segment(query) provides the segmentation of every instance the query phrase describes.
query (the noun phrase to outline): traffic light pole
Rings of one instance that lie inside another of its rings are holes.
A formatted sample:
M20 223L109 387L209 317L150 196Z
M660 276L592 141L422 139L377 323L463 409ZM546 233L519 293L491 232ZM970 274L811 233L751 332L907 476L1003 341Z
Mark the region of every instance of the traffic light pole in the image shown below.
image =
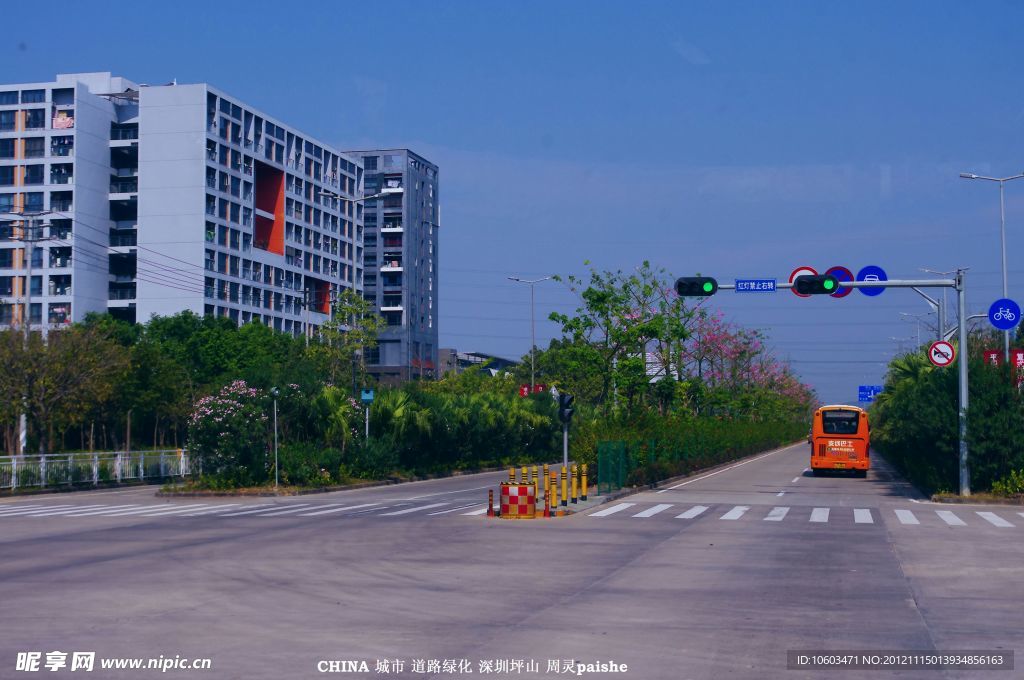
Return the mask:
M568 466L568 423L563 423L563 468Z
M967 346L968 342L967 329L965 269L957 269L955 279L924 279L873 281L840 281L839 286L846 288L930 288L956 289L958 297L959 329L958 327L959 342L958 417L959 486L961 496L970 496L970 476L968 462L967 424L968 396L968 365ZM796 287L794 283L776 283L776 289L791 289ZM717 285L717 289L730 290L737 288L735 284L722 283Z

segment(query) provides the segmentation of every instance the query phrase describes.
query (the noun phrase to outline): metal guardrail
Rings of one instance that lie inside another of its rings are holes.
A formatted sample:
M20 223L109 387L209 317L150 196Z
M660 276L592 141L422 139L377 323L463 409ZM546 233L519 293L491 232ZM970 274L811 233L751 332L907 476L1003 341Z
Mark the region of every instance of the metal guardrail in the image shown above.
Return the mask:
M151 478L183 477L199 472L199 464L194 464L187 451L182 449L167 449L133 452L110 452L55 454L39 456L0 456L0 488L13 490L31 487L51 487L77 485L97 485L102 482L118 482Z

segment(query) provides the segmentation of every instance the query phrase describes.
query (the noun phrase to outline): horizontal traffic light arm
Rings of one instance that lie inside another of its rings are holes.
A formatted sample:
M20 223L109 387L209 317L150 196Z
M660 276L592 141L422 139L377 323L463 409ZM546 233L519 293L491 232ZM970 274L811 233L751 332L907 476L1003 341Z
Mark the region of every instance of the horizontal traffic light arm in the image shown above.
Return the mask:
M840 281L840 286L844 288L863 288L880 287L901 288L924 287L935 287L956 288L956 281L951 279L904 280L871 281ZM718 290L733 290L736 286L730 283L718 283ZM775 285L778 290L790 289L795 286L787 282L780 282Z

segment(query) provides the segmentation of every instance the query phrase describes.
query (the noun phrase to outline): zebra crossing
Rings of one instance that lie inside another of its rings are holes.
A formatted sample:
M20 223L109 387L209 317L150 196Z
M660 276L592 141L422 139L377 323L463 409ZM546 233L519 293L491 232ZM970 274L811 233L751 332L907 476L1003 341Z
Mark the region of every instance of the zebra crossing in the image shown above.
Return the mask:
M991 511L962 509L954 510L918 508L913 510L901 508L852 508L775 506L759 508L743 505L727 506L658 504L646 507L634 502L621 502L589 512L585 515L590 518L649 519L653 518L691 520L702 517L710 517L727 522L758 521L778 523L785 522L801 522L814 525L831 524L878 525L890 520L898 527L994 527L1002 529L1024 528L1024 512L1007 510L1000 513Z
M305 517L323 519L372 516L387 518L395 517L453 515L478 516L486 513L486 504L459 502L415 503L411 502L345 503L259 503L255 504L237 503L169 503L157 505L123 504L60 504L20 503L0 506L0 526L5 520L59 518L168 518L203 517L228 519Z

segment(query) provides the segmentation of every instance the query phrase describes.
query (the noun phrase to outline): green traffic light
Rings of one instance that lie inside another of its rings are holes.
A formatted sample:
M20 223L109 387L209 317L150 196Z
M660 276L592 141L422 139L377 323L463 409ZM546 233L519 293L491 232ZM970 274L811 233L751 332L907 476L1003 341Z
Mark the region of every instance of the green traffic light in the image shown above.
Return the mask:
M713 284L709 281L705 281L703 284L703 289L705 293L708 293L712 292L713 286Z
M823 285L826 290L830 290L834 288L835 284L834 280L829 279L825 279L823 283Z

